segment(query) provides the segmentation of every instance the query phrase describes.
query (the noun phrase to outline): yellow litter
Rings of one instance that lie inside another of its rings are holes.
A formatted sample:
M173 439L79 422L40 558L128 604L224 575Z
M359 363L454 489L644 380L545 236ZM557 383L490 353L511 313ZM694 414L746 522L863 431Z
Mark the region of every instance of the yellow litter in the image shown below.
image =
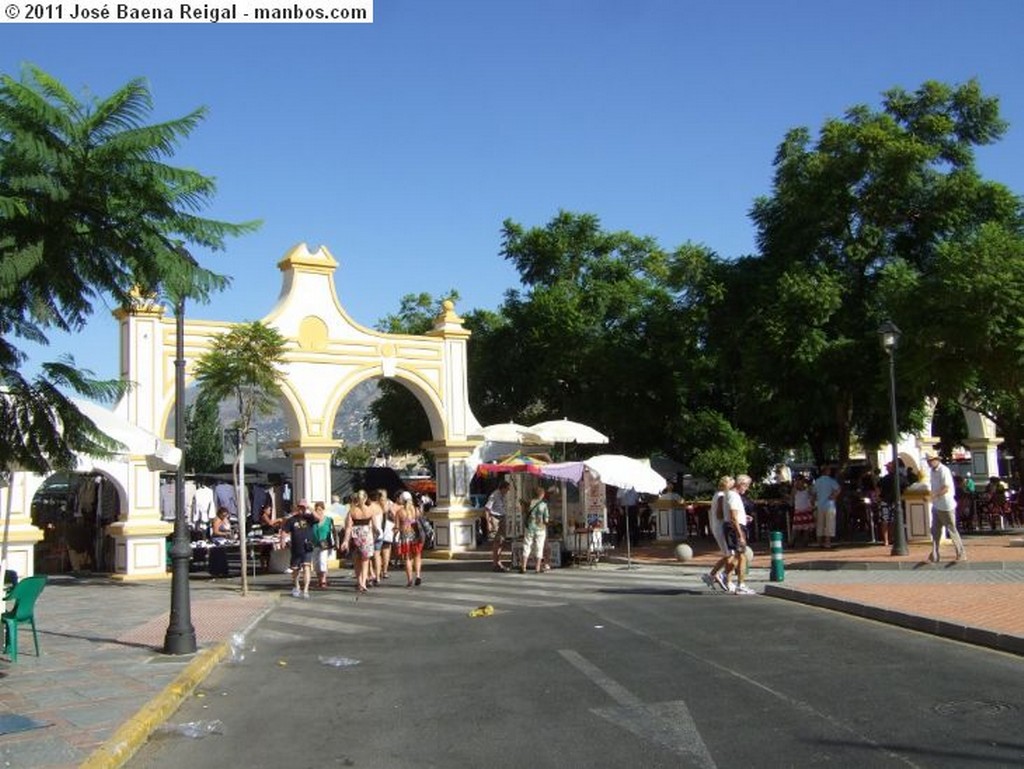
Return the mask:
M489 604L478 607L472 610L468 614L469 617L477 617L490 616L494 614L494 607Z

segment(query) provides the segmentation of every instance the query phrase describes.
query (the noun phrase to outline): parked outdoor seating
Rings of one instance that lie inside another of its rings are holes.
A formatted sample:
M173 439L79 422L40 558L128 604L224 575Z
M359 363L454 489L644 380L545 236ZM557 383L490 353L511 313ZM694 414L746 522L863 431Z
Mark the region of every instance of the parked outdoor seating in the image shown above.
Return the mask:
M9 655L11 662L16 662L18 657L18 631L20 626L26 622L30 624L32 631L36 656L40 656L39 641L34 616L34 608L38 597L47 583L47 577L43 575L36 575L19 580L6 596L5 600L14 602L13 607L1 615L4 632L4 653Z

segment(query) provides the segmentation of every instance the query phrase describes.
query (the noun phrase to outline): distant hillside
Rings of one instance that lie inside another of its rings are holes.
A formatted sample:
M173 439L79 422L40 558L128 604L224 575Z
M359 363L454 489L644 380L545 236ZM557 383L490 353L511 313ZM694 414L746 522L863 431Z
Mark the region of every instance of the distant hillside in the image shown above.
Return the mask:
M370 415L369 407L380 395L376 380L370 380L359 385L346 397L336 415L332 436L351 444L367 443L375 444L378 440L376 423ZM280 444L290 438L283 411L258 419L256 425L258 440L258 456L263 457L281 457L284 453L279 449ZM221 405L220 415L222 424L227 425L237 417L238 410L233 402L224 401Z

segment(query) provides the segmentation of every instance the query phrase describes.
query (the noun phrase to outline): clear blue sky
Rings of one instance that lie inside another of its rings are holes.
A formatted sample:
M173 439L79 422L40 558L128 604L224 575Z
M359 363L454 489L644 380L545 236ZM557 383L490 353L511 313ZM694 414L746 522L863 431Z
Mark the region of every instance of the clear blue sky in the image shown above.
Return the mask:
M528 226L545 224L560 208L599 215L605 227L653 236L666 249L693 240L728 258L754 252L749 210L755 197L769 192L775 150L788 128L804 125L813 131L857 103L878 107L881 92L897 85L913 91L928 78L957 84L976 76L986 93L998 96L1011 128L1002 142L978 153L982 173L1024 194L1024 3L1007 0L866 0L859 2L622 0L376 0L373 25L0 25L0 71L16 75L23 62L35 63L78 92L104 96L133 77L147 77L156 101L155 120L175 117L203 104L210 116L177 155L177 162L218 178L219 194L208 215L229 220L264 219L260 233L231 241L225 254L195 254L204 264L233 277L233 286L208 306L190 307L190 317L253 321L268 312L281 290L277 261L297 242L326 245L340 262L335 285L351 317L369 327L396 308L405 293L460 291L459 310L497 307L518 276L500 256L500 225L506 216ZM80 364L103 376L117 375L118 336L115 321L101 308L84 333L69 341L56 336L45 357L71 349Z

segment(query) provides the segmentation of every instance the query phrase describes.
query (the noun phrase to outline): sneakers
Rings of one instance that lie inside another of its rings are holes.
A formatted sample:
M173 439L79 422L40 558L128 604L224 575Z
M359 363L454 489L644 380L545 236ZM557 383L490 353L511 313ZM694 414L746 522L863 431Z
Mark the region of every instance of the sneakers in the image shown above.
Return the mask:
M300 588L296 587L292 589L291 593L292 597L297 598L301 597L301 593Z
M740 583L733 592L737 595L756 595L756 591L752 590L745 583Z
M726 592L730 592L728 583L726 582L726 578L722 572L717 572L714 576L715 581L722 590Z
M302 598L303 599L307 600L311 597L310 596L308 591L304 591L301 596Z
M701 574L701 580L707 587L713 591L716 589L717 584L714 577L709 574Z

